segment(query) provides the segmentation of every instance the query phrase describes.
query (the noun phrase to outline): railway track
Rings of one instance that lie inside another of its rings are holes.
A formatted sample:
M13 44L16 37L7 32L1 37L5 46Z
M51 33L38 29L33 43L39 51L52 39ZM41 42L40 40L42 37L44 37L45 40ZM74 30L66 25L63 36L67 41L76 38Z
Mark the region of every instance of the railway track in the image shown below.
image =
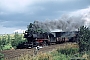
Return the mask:
M32 49L16 49L16 50L4 50L4 51L1 51L2 54L4 54L5 60L12 60L13 59L14 60L15 57L18 57L21 56L22 54L25 55L25 54L30 54L30 55L33 55L34 54L35 48L32 48ZM69 46L69 47L71 46L71 47L73 47L75 43L71 43L69 42L69 43L63 43L63 44L55 44L55 45L45 46L38 51L38 54L39 52L49 52L49 51L52 51L53 49L57 49L57 48L64 48L64 47L68 47ZM69 45L71 45L69 46Z

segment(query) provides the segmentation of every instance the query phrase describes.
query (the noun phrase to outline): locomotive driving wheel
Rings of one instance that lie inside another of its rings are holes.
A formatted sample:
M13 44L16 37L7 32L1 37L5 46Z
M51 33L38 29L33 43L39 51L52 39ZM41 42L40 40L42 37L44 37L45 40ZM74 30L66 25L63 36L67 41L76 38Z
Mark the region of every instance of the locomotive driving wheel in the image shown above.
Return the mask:
M43 41L43 46L47 46L47 41Z

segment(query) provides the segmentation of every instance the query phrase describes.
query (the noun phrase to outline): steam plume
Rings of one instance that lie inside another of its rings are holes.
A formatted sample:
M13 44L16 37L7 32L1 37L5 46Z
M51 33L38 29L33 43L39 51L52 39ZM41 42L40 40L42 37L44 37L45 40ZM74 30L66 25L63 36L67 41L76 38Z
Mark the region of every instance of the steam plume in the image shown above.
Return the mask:
M44 30L48 31L52 31L56 29L64 31L73 31L78 30L79 27L84 25L85 20L80 17L73 17L63 16L62 18L55 20L51 20L43 22L38 21L34 21L34 25L35 25L43 29Z

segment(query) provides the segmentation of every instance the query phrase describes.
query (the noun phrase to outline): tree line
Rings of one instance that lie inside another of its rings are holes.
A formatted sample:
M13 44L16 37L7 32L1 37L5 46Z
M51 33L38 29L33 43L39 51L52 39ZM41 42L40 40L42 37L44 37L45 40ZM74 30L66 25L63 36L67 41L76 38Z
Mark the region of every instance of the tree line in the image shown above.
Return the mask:
M19 45L17 44L20 44L24 42L26 40L23 38L23 34L18 34L20 33L16 32L13 34L5 34L0 36L0 50L9 49L13 48L11 47L15 48Z

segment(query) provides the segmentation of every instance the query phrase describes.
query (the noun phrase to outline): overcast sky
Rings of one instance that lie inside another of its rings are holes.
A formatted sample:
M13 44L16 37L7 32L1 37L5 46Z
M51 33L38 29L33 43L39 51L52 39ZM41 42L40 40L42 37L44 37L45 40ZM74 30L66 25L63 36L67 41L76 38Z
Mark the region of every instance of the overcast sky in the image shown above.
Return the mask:
M48 19L51 20L57 19L60 18L61 15L66 14L70 14L68 13L73 12L83 9L85 9L90 6L90 0L0 0L0 34L9 33L14 33L12 32L19 29L20 30L25 30L27 26L30 22L32 22L36 20L40 21L44 21Z

